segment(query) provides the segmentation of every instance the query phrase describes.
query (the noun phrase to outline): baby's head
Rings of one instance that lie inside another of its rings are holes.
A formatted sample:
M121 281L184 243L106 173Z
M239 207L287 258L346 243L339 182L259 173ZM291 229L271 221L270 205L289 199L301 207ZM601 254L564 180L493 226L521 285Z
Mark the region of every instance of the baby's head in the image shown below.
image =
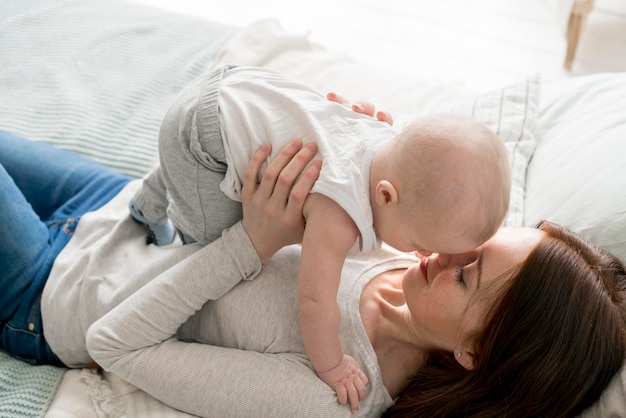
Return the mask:
M418 119L405 128L396 138L381 147L375 157L371 173L371 201L375 227L380 238L398 250L456 254L470 251L491 237L501 225L508 209L511 185L511 177L508 159L504 145L490 129L470 118L452 114L441 114Z

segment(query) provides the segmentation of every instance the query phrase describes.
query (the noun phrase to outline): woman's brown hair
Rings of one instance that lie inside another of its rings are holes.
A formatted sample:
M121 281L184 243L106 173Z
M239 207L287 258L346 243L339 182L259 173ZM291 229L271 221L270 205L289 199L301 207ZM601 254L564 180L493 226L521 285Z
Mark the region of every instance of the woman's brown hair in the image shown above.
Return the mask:
M567 229L543 220L539 225L547 234L520 267L509 288L503 290L487 317L487 325L475 339L475 368L469 371L460 366L450 352L430 352L424 366L413 378L394 406L386 413L385 417L547 417L571 417L580 413L595 401L621 366L626 354L626 275L624 264L616 257L598 248Z

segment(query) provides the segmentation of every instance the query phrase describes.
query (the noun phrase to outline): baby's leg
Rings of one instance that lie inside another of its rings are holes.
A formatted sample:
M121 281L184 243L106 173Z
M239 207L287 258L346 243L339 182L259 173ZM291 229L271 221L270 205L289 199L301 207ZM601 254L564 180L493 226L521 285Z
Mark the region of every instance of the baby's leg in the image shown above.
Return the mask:
M149 222L158 224L163 223L167 220L167 216L166 212L168 204L166 194L166 188L162 176L160 165L151 170L143 179L141 189L136 192L134 199L138 209Z
M174 239L176 231L170 220L167 217L167 207L168 205L165 185L163 181L161 170L157 165L148 175L144 177L141 189L139 189L129 203L129 210L134 220L139 223L145 226L149 233L149 243L154 243L159 246L170 244Z
M241 204L230 199L220 190L220 184L224 178L227 168L225 153L221 133L218 107L220 86L224 67L197 79L181 91L164 117L159 134L159 151L163 181L167 190L169 205L167 211L169 217L182 234L204 244L211 242L220 237L223 230L231 226L242 218Z
M224 170L212 170L203 165L198 164L194 169L193 177L189 175L192 168L188 165L182 167L183 173L172 175L170 180L174 183L171 189L172 199L167 213L183 236L188 236L201 243L208 244L221 236L222 231L242 219L241 203L232 200L223 193L219 186L224 177Z

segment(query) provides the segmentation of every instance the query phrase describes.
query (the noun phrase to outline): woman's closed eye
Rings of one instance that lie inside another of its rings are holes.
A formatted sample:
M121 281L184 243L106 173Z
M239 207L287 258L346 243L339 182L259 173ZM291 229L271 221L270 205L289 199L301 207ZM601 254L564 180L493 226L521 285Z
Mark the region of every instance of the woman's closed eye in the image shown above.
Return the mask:
M465 281L463 276L464 270L465 265L460 265L455 268L455 273L456 281L464 285L465 285Z
M470 268L468 272L472 277L476 269L478 270L477 276L475 280L475 287L478 288L480 284L480 279L482 268L482 260L483 252L482 250L477 253L472 255L459 263L455 269L455 277L456 281L467 287L467 282L465 278L466 267Z

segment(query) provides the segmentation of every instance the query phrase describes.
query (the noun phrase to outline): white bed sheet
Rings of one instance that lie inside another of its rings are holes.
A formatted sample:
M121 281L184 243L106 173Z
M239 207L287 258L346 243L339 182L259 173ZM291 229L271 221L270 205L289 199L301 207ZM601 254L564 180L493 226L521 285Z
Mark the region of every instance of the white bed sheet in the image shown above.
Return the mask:
M134 417L177 418L188 418L194 416L169 407L151 396L111 374L94 369L76 369L67 371L45 416L47 418L130 418Z

